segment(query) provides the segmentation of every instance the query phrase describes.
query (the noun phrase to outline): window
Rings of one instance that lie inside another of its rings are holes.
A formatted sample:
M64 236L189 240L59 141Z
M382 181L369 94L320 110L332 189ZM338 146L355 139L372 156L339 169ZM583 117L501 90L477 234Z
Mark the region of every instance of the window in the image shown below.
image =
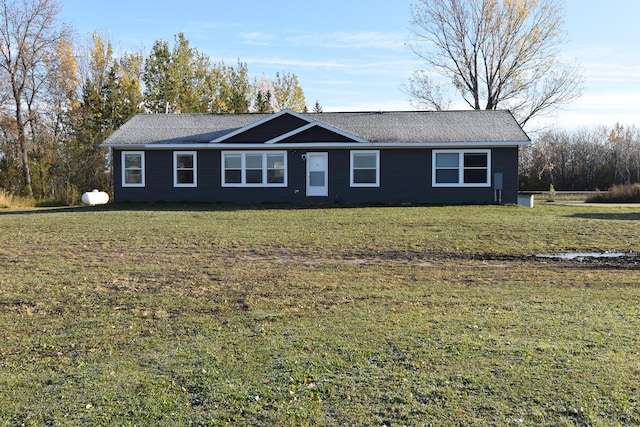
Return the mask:
M380 174L379 159L379 150L371 151L353 151L351 151L350 170L350 185L353 187L379 187L379 178Z
M267 162L267 182L273 184L284 184L285 180L285 155L281 153L281 154L266 154Z
M176 151L174 154L174 187L197 187L197 152L193 151Z
M263 184L263 154L252 154L245 154L245 175L247 184Z
M243 157L242 154L235 154L223 153L223 184L242 184L242 161Z
M485 187L490 186L490 150L467 150L463 151L455 150L433 150L433 165L432 186L437 187L464 186L465 187Z
M122 161L122 187L145 187L145 161L144 152L136 151L123 151L121 159Z
M286 152L282 151L274 151L264 152L252 151L248 152L228 151L226 152L222 151L222 186L286 187Z

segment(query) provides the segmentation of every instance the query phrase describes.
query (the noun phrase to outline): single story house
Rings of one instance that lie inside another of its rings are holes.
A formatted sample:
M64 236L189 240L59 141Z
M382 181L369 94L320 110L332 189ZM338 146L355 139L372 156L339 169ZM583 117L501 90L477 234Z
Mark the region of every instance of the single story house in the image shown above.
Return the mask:
M475 203L517 203L518 183L518 147L530 144L530 140L509 111L369 112L300 113L284 110L273 114L141 114L134 117L106 139L102 146L110 148L113 165L114 201L155 202L212 202L257 203L267 202L304 204L313 203L436 204Z

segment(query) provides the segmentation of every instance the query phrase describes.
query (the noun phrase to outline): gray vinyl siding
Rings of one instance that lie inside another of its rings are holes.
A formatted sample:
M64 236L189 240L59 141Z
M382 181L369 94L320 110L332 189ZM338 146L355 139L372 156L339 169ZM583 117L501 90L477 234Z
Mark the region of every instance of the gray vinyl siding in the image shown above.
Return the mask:
M304 165L299 155L295 156L302 167L295 165L292 153L288 152L289 175L287 187L259 187L255 188L221 187L221 152L217 150L197 150L198 168L197 188L173 187L173 151L155 150L149 150L145 152L145 187L122 187L121 170L121 155L119 150L114 150L113 162L114 168L114 201L119 202L210 202L255 203L271 202L278 203L304 203L305 197L305 184ZM301 191L295 192L296 187Z
M509 204L517 204L518 200L519 179L518 168L519 165L518 148L494 148L492 151L492 173L502 172L504 177L503 188L503 198L502 203Z
M467 188L463 187L432 187L432 149L388 149L380 151L380 187L350 188L350 150L337 150L329 152L329 198L332 202L347 203L378 203L401 204L407 203L426 204L489 203L494 201L494 187ZM493 148L492 153L492 175L497 172L502 172L504 178L503 203L517 204L518 175L517 171L518 161L517 148Z
M434 204L489 203L494 201L494 187L470 188L457 187L443 188L432 188L432 150L424 148L409 149L380 149L380 187L350 187L350 149L312 150L329 153L328 197L306 197L306 163L301 159L305 151L297 150L287 150L287 187L221 187L221 151L208 149L197 150L198 168L197 188L174 188L173 183L173 150L146 150L145 155L145 187L122 187L121 172L121 150L114 150L113 160L114 172L114 201L119 202L129 201L140 202L184 202L274 203L313 204L339 203L350 204L366 203L387 204ZM503 203L513 204L517 202L518 181L518 147L491 149L491 175L501 171L504 178Z

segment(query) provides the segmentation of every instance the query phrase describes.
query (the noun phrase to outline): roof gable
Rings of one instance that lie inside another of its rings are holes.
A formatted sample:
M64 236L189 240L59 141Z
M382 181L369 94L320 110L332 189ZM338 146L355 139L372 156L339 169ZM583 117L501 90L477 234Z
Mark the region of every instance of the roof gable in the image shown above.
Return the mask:
M278 113L273 114L215 139L210 142L217 143L265 143L270 144L280 142L311 142L317 141L328 142L363 142L364 140L341 130L298 113L285 109Z
M215 143L223 142L228 143L264 143L283 134L294 130L300 127L308 124L310 120L300 115L289 110L284 110L278 113L270 115L233 131L225 134L211 141Z
M327 125L319 122L314 122L269 141L271 143L301 143L306 142L310 143L317 142L366 142L361 138L357 137Z

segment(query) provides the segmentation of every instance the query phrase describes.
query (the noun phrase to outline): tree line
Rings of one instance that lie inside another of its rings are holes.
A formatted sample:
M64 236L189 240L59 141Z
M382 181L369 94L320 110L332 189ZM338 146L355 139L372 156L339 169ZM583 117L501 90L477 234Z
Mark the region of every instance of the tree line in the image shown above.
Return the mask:
M627 184L640 183L640 129L635 126L626 126L618 124L612 127L601 127L597 129L585 129L572 131L552 130L543 133L534 139L531 146L523 148L520 153L520 188L524 190L549 190L551 184L556 190L577 191L605 190L616 184Z
M111 186L106 151L99 146L110 134L134 115L140 113L227 113L272 112L287 108L301 112L307 109L303 91L295 74L279 71L272 80L266 76L250 81L247 64L238 59L234 65L215 61L191 45L183 33L176 35L172 44L163 40L156 41L147 56L141 51L116 54L110 41L95 33L87 46L73 46L73 28L58 21L61 4L56 0L0 0L0 169L0 191L42 199L54 199L72 202L83 192L93 188L109 190Z
M31 197L75 201L81 193L92 188L111 189L106 151L99 146L114 130L138 113L222 113L273 112L286 108L303 112L308 108L297 75L283 71L270 78L264 75L250 81L247 64L238 59L233 65L215 61L191 45L183 33L175 36L172 43L158 39L147 54L140 51L115 54L111 43L96 33L87 46L73 46L73 29L58 20L60 0L0 0L0 191ZM534 117L545 114L579 96L582 83L578 68L558 62L558 48L564 41L561 0L417 0L412 9L413 39L411 49L426 62L423 70L417 70L405 89L418 105L438 110L450 108L446 94L457 94L473 109L509 109L523 127ZM570 132L554 130L536 136L533 145L522 150L520 162L520 183L522 190L548 189L550 184L561 190L605 189L613 184L640 182L639 129L617 125L611 128ZM323 111L318 101L312 110ZM443 81L453 90L448 93Z

